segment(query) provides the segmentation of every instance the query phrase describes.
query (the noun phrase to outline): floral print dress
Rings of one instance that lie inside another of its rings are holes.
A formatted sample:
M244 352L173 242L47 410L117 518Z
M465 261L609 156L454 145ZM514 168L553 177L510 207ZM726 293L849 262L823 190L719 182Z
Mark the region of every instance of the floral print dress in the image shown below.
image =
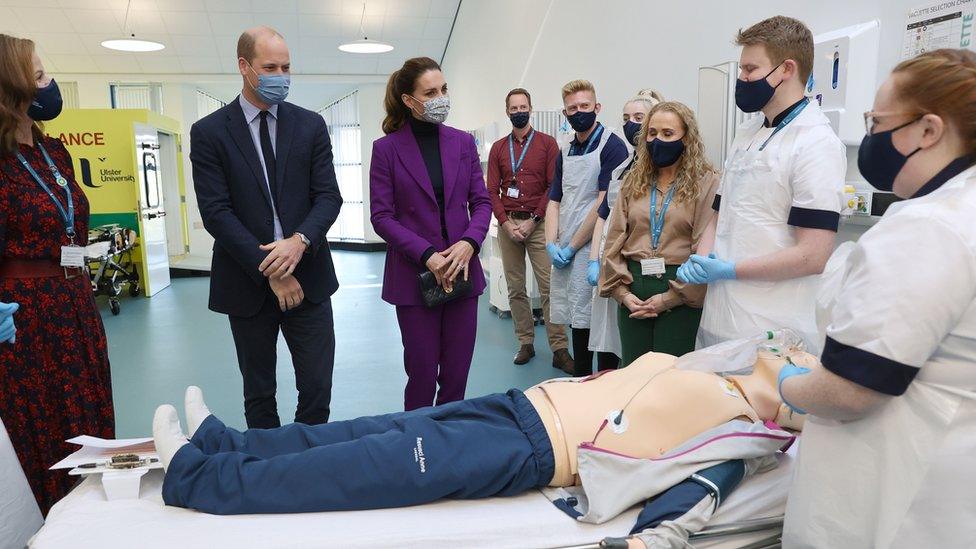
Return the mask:
M63 441L81 434L114 438L114 417L109 363L104 329L88 276L39 278L4 278L0 273L0 302L17 302L20 307L14 318L17 329L15 344L0 343L0 415L43 514L68 492L77 480L65 471L48 471L50 466L78 448ZM31 260L48 259L59 264L61 246L68 244L63 218L47 193L42 189L14 155L0 157L0 265L10 259ZM68 180L75 206L76 244L87 244L89 204L75 178L70 155L58 139L45 138L42 143L57 167ZM54 181L40 148L21 144L19 151L46 183L67 211L65 193Z

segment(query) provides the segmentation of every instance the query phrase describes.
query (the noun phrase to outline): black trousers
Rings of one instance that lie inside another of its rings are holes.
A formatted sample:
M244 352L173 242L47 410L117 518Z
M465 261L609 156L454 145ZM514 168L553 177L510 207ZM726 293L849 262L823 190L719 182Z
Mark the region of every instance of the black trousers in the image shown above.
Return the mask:
M593 374L593 357L594 353L588 349L588 343L590 335L590 329L582 329L572 328L572 341L574 365L574 377L588 376ZM619 357L612 353L606 352L597 352L597 371L617 369L619 365Z
M298 307L286 312L280 310L277 299L270 290L258 314L252 317L229 317L244 385L245 418L249 428L273 428L281 426L277 410L276 389L277 344L280 329L291 353L299 399L294 422L309 424L325 423L329 419L335 347L335 341L332 306L329 298L318 305L305 301Z

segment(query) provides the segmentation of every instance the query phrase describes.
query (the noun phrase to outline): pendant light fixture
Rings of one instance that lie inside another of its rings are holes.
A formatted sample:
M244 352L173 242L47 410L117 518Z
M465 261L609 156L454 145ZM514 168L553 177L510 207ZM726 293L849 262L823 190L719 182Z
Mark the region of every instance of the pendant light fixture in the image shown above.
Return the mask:
M131 32L126 33L127 22L131 5L131 0L128 0L122 30L123 38L105 40L101 42L101 46L108 49L127 52L145 52L158 51L164 49L165 45L161 43L153 41L137 39L135 34Z
M338 48L341 51L349 53L367 54L384 53L394 50L393 46L384 42L369 39L365 34L364 24L365 18L366 5L364 2L359 35L363 36L362 40L357 40L341 44Z

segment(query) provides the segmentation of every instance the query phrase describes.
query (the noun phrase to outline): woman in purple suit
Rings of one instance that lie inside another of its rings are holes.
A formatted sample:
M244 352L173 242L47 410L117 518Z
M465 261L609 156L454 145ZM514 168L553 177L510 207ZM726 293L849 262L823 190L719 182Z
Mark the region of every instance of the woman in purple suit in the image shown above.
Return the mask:
M487 231L492 211L475 142L469 134L443 124L450 109L448 89L439 65L433 59L422 57L407 60L389 79L385 100L384 137L374 142L370 173L371 219L375 231L388 243L382 298L395 306L404 348L404 362L408 380L405 392L406 411L434 404L438 405L463 399L475 342L478 298L486 286L477 253ZM429 269L446 291L452 291L458 277L471 281L472 291L464 297L430 309L423 304L417 275Z

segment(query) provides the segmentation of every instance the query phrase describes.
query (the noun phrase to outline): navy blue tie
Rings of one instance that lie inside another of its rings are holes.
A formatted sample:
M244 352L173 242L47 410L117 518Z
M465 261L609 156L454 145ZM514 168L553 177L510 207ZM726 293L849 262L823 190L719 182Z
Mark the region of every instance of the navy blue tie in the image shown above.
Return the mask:
M260 143L266 169L268 182L273 201L277 201L276 164L275 155L270 136L269 127L267 119L269 114L268 111L260 111Z

